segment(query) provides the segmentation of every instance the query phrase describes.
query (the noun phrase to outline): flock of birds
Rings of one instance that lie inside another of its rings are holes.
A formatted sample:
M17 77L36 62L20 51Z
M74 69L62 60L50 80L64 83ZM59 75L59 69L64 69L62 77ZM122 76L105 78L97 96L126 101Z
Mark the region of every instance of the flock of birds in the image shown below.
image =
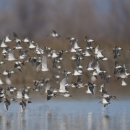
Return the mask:
M1 85L5 84L0 78L0 84L2 87L0 87L0 102L4 102L5 111L8 111L9 105L10 105L12 101L18 101L19 103L21 113L22 111L23 113L24 109L28 103L32 103L31 99L29 95L31 91L37 91L41 92L44 88L45 89L45 93L47 96L47 100L49 100L53 97L62 96L67 97L71 97L69 90L70 87L74 89L77 88L81 88L86 87L87 89L85 92L88 94L94 94L95 92L95 88L99 86L93 82L91 82L96 80L99 75L103 81L108 83L111 76L106 71L101 69L100 67L99 60L105 61L109 59L102 54L104 50L100 50L100 46L95 47L95 48L92 46L93 40L86 36L84 40L87 44L86 48L82 49L78 44L78 39L73 37L69 38L66 38L69 40L71 48L68 52L68 50L58 50L60 51L55 50L50 47L47 47L41 48L38 43L36 43L28 38L21 40L15 32L13 32L13 35L14 39L12 40L10 39L10 35L6 35L1 42L0 47L2 48L2 52L1 52L4 58L4 60L2 61L0 61L0 65L4 65L6 63L3 61L6 60L10 62L13 61L14 63L13 69L8 69L3 71L2 74L7 76L6 83L8 85L11 83L10 78L14 73L15 69L19 70L19 73L23 73L22 68L27 65L26 64L30 63L34 66L36 67L36 71L41 71L45 73L48 71L52 72L51 68L48 68L48 61L49 59L52 63L52 68L56 70L58 74L53 75L53 78L58 85L59 83L59 88L52 88L50 82L51 79L47 77L37 80L33 80L34 84L34 87L32 88L28 86L24 86L24 87L19 89L11 86L7 87L5 87ZM125 64L122 66L116 61L115 60L115 65L113 66L114 70L114 74L118 79L120 78L122 82L121 85L124 86L128 84L125 81L126 78L130 77L130 73L128 73ZM67 71L69 70L64 70L60 64L63 60L63 55L70 52L74 55L71 58L72 62L75 62L75 67L73 72ZM100 89L101 95L98 97L101 99L100 104L101 102L104 106L104 107L109 104L111 99L117 99L116 96L110 95L107 90L104 86L105 85L104 83L100 85ZM92 62L88 63L88 64L86 69L89 74L90 72L92 81L84 84L82 80L83 70L84 67L82 66L81 61L85 58L89 57L90 56L94 57ZM119 56L120 56L119 52L124 49L116 45L113 49L113 58L115 59ZM46 36L51 36L57 39L61 37L57 32L53 30L51 34L50 34ZM26 50L22 47L22 43L26 43L25 44L29 50L36 54L34 55L36 56L31 56L28 54L28 50ZM72 75L77 77L77 82L73 82L69 83L69 75ZM12 42L16 42L16 46L11 49L11 48L7 45ZM19 50L19 57L15 58L14 52L15 50ZM64 76L64 78L60 81L59 81L61 76L59 74L65 75Z

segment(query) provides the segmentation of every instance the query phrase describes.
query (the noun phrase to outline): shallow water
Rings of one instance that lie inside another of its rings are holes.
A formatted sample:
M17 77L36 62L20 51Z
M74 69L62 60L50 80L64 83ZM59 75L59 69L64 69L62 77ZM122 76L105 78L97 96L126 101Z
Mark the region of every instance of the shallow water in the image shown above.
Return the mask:
M72 101L67 100L63 101L64 100L52 100L48 101L43 101L37 102L39 101L34 101L33 103L28 105L24 112L22 113L19 112L19 107L18 103L12 103L10 107L8 112L4 112L3 104L0 104L0 130L130 130L130 104L129 100L122 100L112 101L110 105L104 108L102 104L99 103L99 100L80 100L82 101L70 100Z

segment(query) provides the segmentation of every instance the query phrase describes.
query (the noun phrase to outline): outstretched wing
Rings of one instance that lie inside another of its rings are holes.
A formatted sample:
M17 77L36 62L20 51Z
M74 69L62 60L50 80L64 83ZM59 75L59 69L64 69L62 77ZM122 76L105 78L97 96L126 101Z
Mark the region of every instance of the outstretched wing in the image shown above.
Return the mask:
M47 60L46 56L43 56L42 61L42 69L47 69Z
M36 44L36 50L39 50L40 48L39 44L37 42Z
M48 82L45 86L45 92L46 94L49 89L50 91L50 83Z
M90 90L93 95L94 93L94 88L93 84L89 82L88 84L89 90Z
M95 54L97 54L99 50L99 44L95 49Z
M9 51L8 55L8 59L12 60L13 58L14 60L14 49L13 49Z
M78 39L76 39L74 45L74 49L79 49L80 47L78 45Z
M62 92L66 92L66 88L65 87L67 83L67 79L65 77L60 83L60 89Z
M39 71L40 69L40 62L36 62L36 71Z
M58 33L54 30L52 30L54 34Z
M91 68L93 62L94 61L88 63L88 68Z
M14 31L13 33L14 37L17 38L19 37L17 35Z

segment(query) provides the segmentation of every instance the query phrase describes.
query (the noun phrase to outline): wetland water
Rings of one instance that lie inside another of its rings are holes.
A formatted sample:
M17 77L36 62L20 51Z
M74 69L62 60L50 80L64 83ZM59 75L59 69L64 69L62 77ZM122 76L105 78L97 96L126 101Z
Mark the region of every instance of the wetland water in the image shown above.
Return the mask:
M17 102L11 104L8 112L4 112L3 103L0 104L0 130L130 130L130 102L127 98L127 100L121 100L111 101L110 105L104 108L102 104L99 103L99 100L75 100L71 99L71 100L67 99L63 100L55 99L56 100L44 101L35 101L31 104L29 104L23 113L19 113L19 106Z

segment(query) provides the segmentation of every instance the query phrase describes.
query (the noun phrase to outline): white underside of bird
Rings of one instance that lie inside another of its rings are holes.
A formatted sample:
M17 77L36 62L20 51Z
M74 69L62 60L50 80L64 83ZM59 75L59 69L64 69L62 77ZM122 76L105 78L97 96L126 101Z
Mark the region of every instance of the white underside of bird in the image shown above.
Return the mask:
M103 100L99 103L106 105L110 103L104 98L101 99Z
M71 48L70 52L76 52L76 49L75 48Z
M82 72L78 71L79 70L74 70L74 74L73 75L75 76L82 75Z
M92 94L92 93L89 89L88 87L87 91L84 91L88 94Z
M4 84L0 78L0 85L3 85Z
M123 78L121 84L122 86L126 86L127 84Z

